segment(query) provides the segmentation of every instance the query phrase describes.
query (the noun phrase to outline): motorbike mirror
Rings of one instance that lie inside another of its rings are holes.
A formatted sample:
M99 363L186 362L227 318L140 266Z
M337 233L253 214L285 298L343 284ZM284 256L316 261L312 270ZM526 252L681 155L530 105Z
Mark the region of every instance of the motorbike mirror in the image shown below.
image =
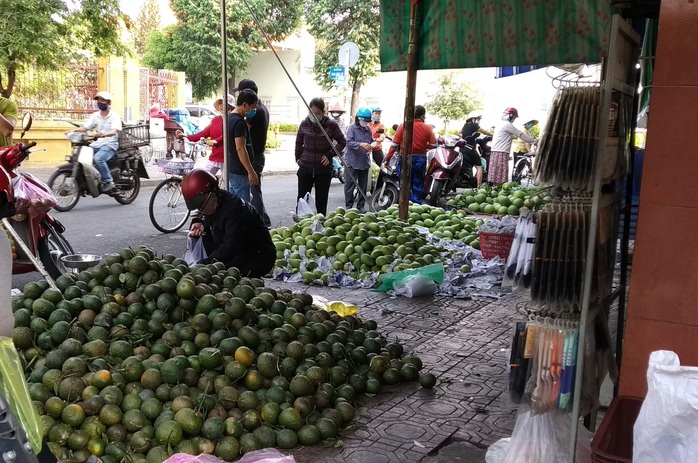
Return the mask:
M23 115L22 122L22 127L23 133L22 131L21 137L23 138L24 134L31 128L33 119L31 113L28 112Z
M395 132L397 130L399 126L397 125L399 124L393 124L392 128Z

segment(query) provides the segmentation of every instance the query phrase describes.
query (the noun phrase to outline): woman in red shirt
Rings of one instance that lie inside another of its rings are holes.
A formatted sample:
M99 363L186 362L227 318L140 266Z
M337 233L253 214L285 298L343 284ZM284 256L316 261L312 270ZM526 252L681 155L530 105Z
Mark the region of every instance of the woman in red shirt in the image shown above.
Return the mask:
M196 142L203 138L208 139L207 144L212 148L205 169L214 175L221 171L223 167L224 154L223 139L223 124L221 114L212 119L210 124L200 132L185 137L190 141ZM223 100L219 99L214 103L214 107L220 114L223 110ZM178 138L183 138L184 134L179 130L176 134ZM232 109L230 104L229 100L229 109Z

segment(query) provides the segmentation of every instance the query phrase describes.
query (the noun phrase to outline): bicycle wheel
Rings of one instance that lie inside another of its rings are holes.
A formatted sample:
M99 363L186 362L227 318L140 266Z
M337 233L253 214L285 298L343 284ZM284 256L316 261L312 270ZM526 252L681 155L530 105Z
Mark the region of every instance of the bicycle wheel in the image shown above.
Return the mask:
M171 233L180 229L186 222L189 217L190 213L186 206L182 193L181 183L182 179L178 177L174 177L165 180L158 185L153 192L150 200L149 209L149 213L151 221L155 228L164 233Z

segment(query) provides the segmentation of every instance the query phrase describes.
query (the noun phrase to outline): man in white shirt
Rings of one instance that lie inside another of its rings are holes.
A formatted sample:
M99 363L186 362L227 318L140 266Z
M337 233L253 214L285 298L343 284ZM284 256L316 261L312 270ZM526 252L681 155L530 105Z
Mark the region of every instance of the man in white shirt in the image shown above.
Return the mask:
M97 139L90 145L94 150L94 162L100 173L102 182L101 191L106 193L112 190L115 186L107 162L115 155L118 148L118 132L122 127L120 116L114 113L110 108L112 97L109 92L103 91L96 94L94 98L97 102L99 110L91 115L83 127L73 130L77 132L85 132L93 130L97 131Z

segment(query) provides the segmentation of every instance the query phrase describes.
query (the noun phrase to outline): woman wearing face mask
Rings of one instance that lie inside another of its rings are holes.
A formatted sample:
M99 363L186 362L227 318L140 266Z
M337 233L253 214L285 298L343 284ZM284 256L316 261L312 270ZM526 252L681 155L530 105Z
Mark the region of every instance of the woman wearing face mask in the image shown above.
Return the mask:
M336 122L325 115L325 104L323 98L315 98L310 101L309 106L310 111L308 115L300 124L296 139L295 156L299 169L297 174L298 178L298 199L302 198L315 187L315 204L318 213L326 214L329 190L332 178L332 158L336 155L332 145L336 145L336 150L341 153L346 144L346 139ZM325 137L322 129L327 133L329 140Z
M357 203L357 207L360 212L364 212L364 198L368 185L368 181L371 165L372 144L373 140L372 132L369 124L371 121L371 112L368 108L362 107L357 112L354 125L353 123L347 130L347 144L345 149L344 158L346 167L345 178L345 203L347 210L354 206L355 191L359 187Z
M338 125L342 133L346 134L347 129L346 124L343 117L346 111L343 110L339 103L335 103L328 111L330 116Z

